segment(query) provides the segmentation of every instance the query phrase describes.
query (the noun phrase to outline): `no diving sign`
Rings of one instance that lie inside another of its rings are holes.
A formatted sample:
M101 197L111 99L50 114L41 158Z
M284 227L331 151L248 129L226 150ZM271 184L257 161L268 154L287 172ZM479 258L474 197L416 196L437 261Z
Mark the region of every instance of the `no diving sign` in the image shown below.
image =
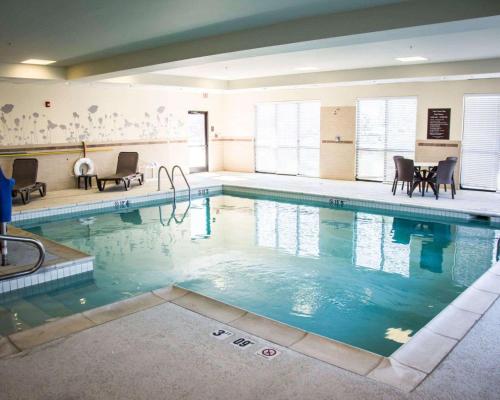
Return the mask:
M261 348L258 352L254 353L266 359L270 360L274 358L280 354L280 351L274 348L268 347L263 347L265 348Z

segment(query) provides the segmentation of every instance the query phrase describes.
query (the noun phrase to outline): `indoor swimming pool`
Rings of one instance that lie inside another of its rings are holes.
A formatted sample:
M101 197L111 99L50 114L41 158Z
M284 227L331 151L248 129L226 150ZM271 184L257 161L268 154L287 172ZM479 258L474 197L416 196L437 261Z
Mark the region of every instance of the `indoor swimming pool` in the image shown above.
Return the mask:
M279 201L260 196L250 197L225 194L193 200L190 207L187 202L178 203L175 210L168 204L125 209L120 211L18 223L23 229L95 256L94 270L62 287L54 288L50 286L31 294L26 288L0 296L0 334L7 334L39 325L56 318L80 312L173 284L275 320L383 355L389 355L405 342L485 272L496 261L500 231L478 221L469 222L338 207L298 201Z

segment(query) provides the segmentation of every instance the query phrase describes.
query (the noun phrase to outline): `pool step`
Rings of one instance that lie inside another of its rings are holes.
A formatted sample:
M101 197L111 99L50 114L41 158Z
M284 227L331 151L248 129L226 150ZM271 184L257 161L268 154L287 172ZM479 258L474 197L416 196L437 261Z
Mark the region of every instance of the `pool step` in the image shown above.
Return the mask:
M63 286L68 283L62 279L86 273L93 271L93 265L94 257L87 254L63 245L19 228L10 226L9 229L9 234L36 239L41 241L46 249L47 255L45 260L41 268L37 272L16 278L8 279L0 282L0 300L5 300L4 296L9 293L21 290L24 290L24 295L30 295L26 291L27 288L36 287L40 290L40 286L49 282L57 282L59 286ZM16 251L25 251L20 248ZM11 266L10 269L17 267ZM9 271L4 270L6 274ZM36 293L35 289L32 294Z

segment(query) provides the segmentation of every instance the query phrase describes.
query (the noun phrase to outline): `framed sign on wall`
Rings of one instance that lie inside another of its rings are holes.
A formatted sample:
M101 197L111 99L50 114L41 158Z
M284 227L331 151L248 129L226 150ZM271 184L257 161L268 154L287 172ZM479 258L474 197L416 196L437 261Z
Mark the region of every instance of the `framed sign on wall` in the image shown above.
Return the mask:
M451 108L433 108L428 110L427 137L427 139L436 139L449 140L450 132L450 124Z

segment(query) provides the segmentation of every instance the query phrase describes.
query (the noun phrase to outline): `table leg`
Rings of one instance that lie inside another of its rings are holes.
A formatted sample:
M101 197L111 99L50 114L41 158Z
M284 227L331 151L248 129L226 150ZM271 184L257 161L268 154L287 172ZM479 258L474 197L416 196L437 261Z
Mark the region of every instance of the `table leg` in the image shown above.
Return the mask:
M431 188L434 194L435 197L437 194L437 193L434 183L433 183L429 181L428 184Z
M419 184L420 182L418 181L417 181L413 182L413 183L409 193L409 196L412 197L413 192Z

